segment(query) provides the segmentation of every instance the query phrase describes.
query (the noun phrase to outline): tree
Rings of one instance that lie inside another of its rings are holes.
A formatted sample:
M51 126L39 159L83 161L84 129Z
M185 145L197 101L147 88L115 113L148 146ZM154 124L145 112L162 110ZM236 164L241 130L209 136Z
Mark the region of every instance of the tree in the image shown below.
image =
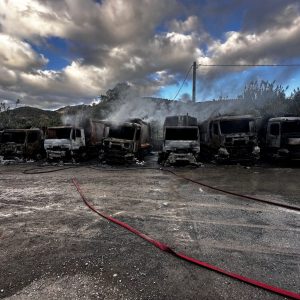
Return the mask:
M22 103L21 102L20 98L19 100L18 98L15 103L15 108L17 108L18 104Z
M288 88L288 87L284 88L284 87L280 85L276 85L276 81L270 82L262 80L261 82L255 81L250 82L249 84L245 86L243 93L240 98L247 101L258 102L256 103L262 102L260 103L265 102L270 100L272 101L285 100L285 93Z
M253 81L246 85L242 94L237 98L246 101L248 105L256 110L262 115L269 114L273 115L282 114L287 111L287 103L285 94L288 87L284 87L281 85L277 85L276 81L270 82L262 80L263 81Z
M299 87L295 89L294 89L289 99L288 98L289 109L288 109L290 114L292 114L296 116L300 116L300 89Z
M101 102L105 103L118 100L122 98L127 97L128 94L130 89L130 85L128 83L124 82L122 83L118 83L114 88L107 90L106 94L100 96Z
M10 109L9 105L8 107L4 101L2 102L0 102L0 112L4 112L9 110Z

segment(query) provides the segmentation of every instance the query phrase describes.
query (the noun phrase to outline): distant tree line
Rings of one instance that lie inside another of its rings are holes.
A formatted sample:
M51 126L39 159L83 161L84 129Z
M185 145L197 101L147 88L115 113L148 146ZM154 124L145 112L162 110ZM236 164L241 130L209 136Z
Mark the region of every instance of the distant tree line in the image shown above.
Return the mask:
M278 84L274 81L270 82L262 80L263 81L253 81L246 85L242 94L237 98L246 102L249 108L256 110L261 116L266 115L271 115L275 116L284 115L300 115L300 89L298 88L293 90L292 94L288 98L286 95L288 88Z

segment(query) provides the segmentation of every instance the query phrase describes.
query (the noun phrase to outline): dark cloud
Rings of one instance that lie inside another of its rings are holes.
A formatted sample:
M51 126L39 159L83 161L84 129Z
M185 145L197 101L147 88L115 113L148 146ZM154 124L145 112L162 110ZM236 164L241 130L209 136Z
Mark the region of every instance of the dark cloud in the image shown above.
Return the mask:
M189 65L196 59L200 64L270 63L285 62L299 57L298 51L300 44L300 28L299 1L286 1L272 0L260 1L230 0L219 3L215 1L137 0L125 1L106 0L98 2L91 0L25 0L20 2L8 1L0 1L0 11L4 12L0 18L0 36L5 37L6 46L0 49L0 70L3 75L0 79L0 96L13 99L18 94L22 95L29 104L47 107L51 107L80 102L87 103L119 82L129 81L142 95L153 95L163 87L181 82ZM47 59L37 52L32 45L45 45L52 36L66 41L70 50L69 65L59 71L47 70ZM198 75L207 88L215 86L222 90L222 78L225 74L236 72L237 68L199 68ZM227 32L221 30L237 13L241 13L241 30ZM214 27L222 33L217 36L210 31Z
M273 29L279 29L285 27L289 27L293 24L294 19L298 17L300 12L300 2L297 0L265 0L263 1L246 1L245 6L246 7L244 17L242 29L243 32L249 31L253 32L260 33L266 30Z

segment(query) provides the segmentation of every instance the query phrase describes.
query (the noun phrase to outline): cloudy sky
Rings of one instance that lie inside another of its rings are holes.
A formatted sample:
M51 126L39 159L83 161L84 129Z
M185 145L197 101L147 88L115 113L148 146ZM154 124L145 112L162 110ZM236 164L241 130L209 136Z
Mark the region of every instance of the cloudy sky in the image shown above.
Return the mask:
M0 102L4 100L14 102L19 98L23 104L52 109L66 105L91 102L108 89L113 87L119 82L129 82L139 91L141 96L154 96L173 99L190 66L194 60L199 64L300 64L300 0L228 0L220 1L198 0L40 0L0 0ZM197 70L197 102L220 97L233 97L241 91L245 83L255 79L275 80L281 84L290 86L289 90L300 85L300 67L262 67L251 68L243 67L208 67L200 66ZM191 78L190 76L177 98L188 97L191 93Z

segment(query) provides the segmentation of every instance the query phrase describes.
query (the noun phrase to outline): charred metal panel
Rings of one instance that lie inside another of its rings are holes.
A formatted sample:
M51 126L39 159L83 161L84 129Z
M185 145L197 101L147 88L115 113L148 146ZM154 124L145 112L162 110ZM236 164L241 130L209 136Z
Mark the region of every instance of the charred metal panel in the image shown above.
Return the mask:
M296 160L300 160L300 117L278 117L267 120L267 123L262 125L263 127L261 141L262 139L263 150L265 155L272 158L277 159Z
M107 162L117 163L126 162L131 162L137 159L141 159L149 152L151 148L150 141L150 135L151 129L149 124L145 122L140 119L129 119L128 121L123 123L117 124L111 122L108 127L107 135L103 140L103 146L101 160Z
M6 158L16 158L14 157L25 159L35 159L40 158L43 154L43 134L41 130L37 129L7 129L2 132L1 136L0 149L0 155Z

